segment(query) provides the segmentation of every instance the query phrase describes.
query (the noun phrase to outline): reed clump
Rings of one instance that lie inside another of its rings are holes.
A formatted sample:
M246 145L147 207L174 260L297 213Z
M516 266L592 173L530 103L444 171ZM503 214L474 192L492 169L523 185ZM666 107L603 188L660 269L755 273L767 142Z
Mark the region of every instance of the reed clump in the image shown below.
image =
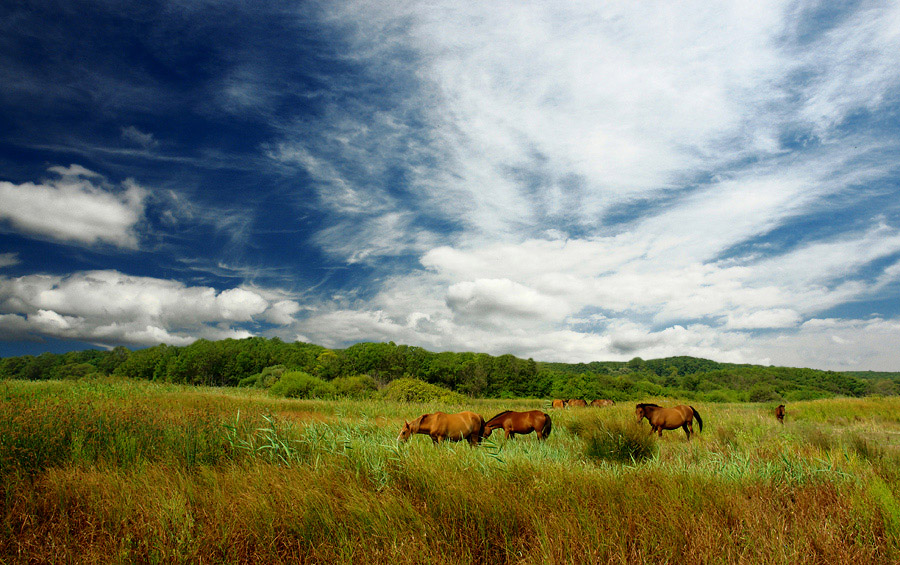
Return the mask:
M637 464L654 458L657 453L657 445L654 436L648 432L632 419L619 417L615 418L593 418L585 422L580 422L571 428L574 433L584 440L584 453L588 458L622 464Z

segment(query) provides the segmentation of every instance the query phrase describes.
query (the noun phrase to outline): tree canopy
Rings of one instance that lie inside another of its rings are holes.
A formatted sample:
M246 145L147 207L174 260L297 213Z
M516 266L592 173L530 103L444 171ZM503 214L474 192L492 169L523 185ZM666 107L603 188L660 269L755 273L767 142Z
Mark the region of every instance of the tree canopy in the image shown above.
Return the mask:
M731 364L685 356L646 360L637 357L628 361L600 361L588 363L544 363L508 355L495 356L472 352L431 352L419 347L389 343L359 343L344 349L328 349L317 345L298 342L288 343L276 338L256 337L215 341L199 340L185 347L162 345L133 351L120 347L107 351L89 350L59 354L0 358L0 378L39 380L44 379L87 378L99 375L113 375L164 382L213 386L272 386L287 372L301 372L322 381L334 383L336 394L366 395L398 379L414 379L471 397L604 398L622 401L657 395L711 401L788 401L840 396L860 396L868 394L897 394L900 373L847 373L799 368Z

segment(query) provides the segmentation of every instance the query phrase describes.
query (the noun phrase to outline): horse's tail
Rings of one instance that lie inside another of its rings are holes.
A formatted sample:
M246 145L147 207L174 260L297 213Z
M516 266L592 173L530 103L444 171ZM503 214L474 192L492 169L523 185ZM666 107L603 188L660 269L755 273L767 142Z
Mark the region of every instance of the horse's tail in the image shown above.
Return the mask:
M691 406L692 407L690 407L693 413L693 417L698 421L699 427L699 431L703 432L702 431L703 427L703 423L702 419L696 409Z
M549 415L545 414L546 420L543 427L542 433L544 439L548 438L552 430L552 421Z

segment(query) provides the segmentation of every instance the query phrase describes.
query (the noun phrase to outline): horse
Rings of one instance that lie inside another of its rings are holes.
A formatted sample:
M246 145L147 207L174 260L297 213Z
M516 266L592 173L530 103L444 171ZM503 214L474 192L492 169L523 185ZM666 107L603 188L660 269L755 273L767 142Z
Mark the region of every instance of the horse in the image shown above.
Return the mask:
M550 415L538 410L523 412L505 411L497 415L485 423L483 437L488 438L494 429L502 428L505 432L505 437L510 440L517 434L528 434L534 431L539 440L545 440L551 432L552 424Z
M655 404L640 403L636 405L635 413L639 424L644 417L651 425L651 435L655 430L662 438L662 430L674 430L679 427L683 428L689 441L693 432L692 425L694 417L698 421L701 433L704 425L698 412L691 406L681 405L670 408L663 408Z
M443 412L437 412L423 415L411 422L406 421L397 438L399 442L406 442L412 434L428 434L432 439L433 443L437 444L445 440L456 441L467 440L471 446L476 446L481 440L485 423L483 417L473 412L466 411L455 414L447 414Z
M585 400L581 399L571 399L566 402L566 403L568 407L585 407L587 406L587 402Z
M778 421L782 424L784 423L785 410L785 406L783 404L778 406L777 406L775 410L775 415Z
M552 401L552 408L557 409L565 408L566 406L566 400L556 399Z
M590 405L594 407L606 407L614 405L614 401L607 399L594 399Z

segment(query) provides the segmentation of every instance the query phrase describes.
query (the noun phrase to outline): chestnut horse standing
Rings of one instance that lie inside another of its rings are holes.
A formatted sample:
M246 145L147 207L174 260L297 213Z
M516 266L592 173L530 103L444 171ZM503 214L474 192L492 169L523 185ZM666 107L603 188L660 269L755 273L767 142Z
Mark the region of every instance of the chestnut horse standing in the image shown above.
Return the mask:
M699 414L692 406L681 405L670 408L663 408L655 404L640 403L636 405L636 415L638 423L645 417L651 425L651 435L655 430L661 438L663 430L673 430L679 427L683 428L689 441L693 432L692 426L693 418L697 419L701 432L704 425Z
M552 408L557 409L561 409L566 407L566 400L556 399L552 401Z
M538 410L523 412L506 411L497 415L485 423L483 437L488 438L494 429L502 428L505 432L505 437L510 440L517 434L527 434L535 431L539 440L544 440L549 436L552 426L551 418L548 414Z
M483 417L473 412L467 411L454 414L448 414L441 412L437 412L423 415L411 422L405 422L397 441L406 442L412 434L428 434L436 444L445 440L456 441L467 440L471 446L476 446L481 441L484 425Z
M587 402L585 400L581 399L571 399L566 402L568 407L585 407L587 406Z
M613 406L614 402L608 399L594 399L590 405L594 407L604 407Z
M778 406L777 406L775 410L775 415L778 421L782 424L784 423L785 410L785 406L783 404Z

